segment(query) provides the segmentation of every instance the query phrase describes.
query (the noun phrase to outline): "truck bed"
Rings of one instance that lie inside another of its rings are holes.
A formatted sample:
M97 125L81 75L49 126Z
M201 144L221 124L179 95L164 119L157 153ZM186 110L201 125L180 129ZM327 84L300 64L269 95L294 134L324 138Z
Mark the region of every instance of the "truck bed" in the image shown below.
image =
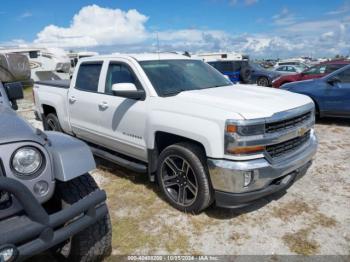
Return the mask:
M70 84L70 80L49 80L45 81L38 81L34 83L41 85L56 87L59 88L69 89Z

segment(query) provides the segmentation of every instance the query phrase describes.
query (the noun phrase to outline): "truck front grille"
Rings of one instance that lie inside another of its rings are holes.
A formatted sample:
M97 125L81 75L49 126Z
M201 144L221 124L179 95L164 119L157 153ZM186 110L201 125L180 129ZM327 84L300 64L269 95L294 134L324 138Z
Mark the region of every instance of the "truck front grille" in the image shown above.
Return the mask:
M10 194L6 192L2 191L0 191L0 210L2 210L6 209L11 206L12 202L12 199ZM4 175L3 167L1 159L0 160L0 177L3 177Z
M276 122L268 123L265 124L265 132L268 133L272 133L288 129L298 126L302 124L307 121L309 121L312 116L312 112L308 112L301 115L291 118Z
M272 145L266 147L266 151L272 158L276 158L292 152L298 149L299 148L309 140L310 136L310 130L303 135L284 142L278 144Z

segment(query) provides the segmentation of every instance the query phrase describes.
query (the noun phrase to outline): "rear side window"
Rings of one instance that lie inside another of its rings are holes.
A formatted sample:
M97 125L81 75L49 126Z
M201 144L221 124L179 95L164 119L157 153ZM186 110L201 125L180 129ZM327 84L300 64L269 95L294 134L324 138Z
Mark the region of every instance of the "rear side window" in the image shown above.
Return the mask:
M210 62L209 64L213 66L215 68L220 72L222 73L227 72L231 72L233 70L232 63L230 62Z
M76 81L76 88L80 90L92 92L97 92L98 90L98 86L99 78L102 66L101 62L97 63L84 63L80 65Z
M350 69L346 69L346 70L338 74L338 76L342 83L350 83Z
M346 65L344 64L329 64L331 65L327 65L326 72L327 73L331 73L343 67L344 66Z

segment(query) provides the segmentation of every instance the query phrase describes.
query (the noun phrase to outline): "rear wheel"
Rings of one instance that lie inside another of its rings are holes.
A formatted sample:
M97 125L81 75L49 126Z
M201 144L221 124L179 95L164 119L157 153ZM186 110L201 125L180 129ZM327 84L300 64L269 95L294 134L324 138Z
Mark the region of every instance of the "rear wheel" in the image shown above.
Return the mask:
M198 213L208 207L212 203L213 197L208 174L208 170L205 161L205 156L203 151L199 146L188 143L179 143L167 147L160 155L158 163L157 176L160 187L165 197L171 205L180 210L186 212Z
M269 86L269 82L268 78L264 77L260 77L257 81L257 85L260 86L268 87Z
M56 114L54 113L49 113L44 119L44 130L51 131L63 132L62 131L62 129L60 125L59 120Z
M78 233L64 243L55 248L54 253L60 260L73 261L81 261L90 262L101 261L106 257L110 255L112 249L111 245L112 233L111 225L109 213L94 224ZM57 182L57 185L54 197L55 203L57 203L56 208L62 209L66 208L87 196L99 188L93 178L88 174L86 174L67 182Z

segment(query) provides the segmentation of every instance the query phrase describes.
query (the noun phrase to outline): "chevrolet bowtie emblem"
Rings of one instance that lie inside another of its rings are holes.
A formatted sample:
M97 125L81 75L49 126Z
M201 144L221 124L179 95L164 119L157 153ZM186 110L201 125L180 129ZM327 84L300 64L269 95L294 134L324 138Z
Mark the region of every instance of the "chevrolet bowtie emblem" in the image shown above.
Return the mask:
M300 128L298 131L298 136L302 136L307 132L307 128Z

